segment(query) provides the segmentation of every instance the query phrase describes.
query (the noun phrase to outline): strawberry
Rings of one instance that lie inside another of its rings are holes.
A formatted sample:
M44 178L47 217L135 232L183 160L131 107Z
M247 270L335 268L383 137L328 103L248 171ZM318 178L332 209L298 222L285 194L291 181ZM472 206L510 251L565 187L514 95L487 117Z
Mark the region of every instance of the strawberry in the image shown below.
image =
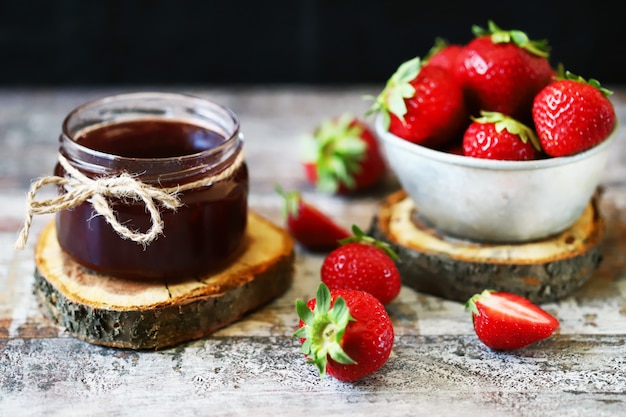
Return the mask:
M285 200L283 215L286 219L286 226L291 235L304 247L309 250L323 252L339 247L339 241L352 236L349 232L335 222L329 217L314 206L304 200L298 191L284 192L281 187L277 185L276 190Z
M531 41L526 34L518 30L504 31L489 20L488 30L475 25L471 28L476 37L466 45L458 57L458 71L470 110L476 116L480 110L494 111L506 114L522 122L530 122L531 118L530 110L534 96L552 80L553 71L548 60L549 52L547 41Z
M422 65L421 58L417 57L400 65L398 69L388 81L385 87L366 114L380 112L382 119L383 127L395 135L414 143L435 148L442 148L461 133L467 124L467 115L461 86L448 70L440 66L434 65Z
M329 253L324 260L321 269L321 279L330 289L349 289L367 291L385 305L389 303L399 294L401 287L400 274L394 261L398 259L398 255L391 249L390 245L366 235L355 225L353 225L353 236L340 241L341 246Z
M452 72L453 76L456 76L455 72L458 68L457 59L464 47L459 44L451 44L442 38L436 38L433 46L424 58L423 65L432 65L444 68Z
M471 297L466 304L466 308L472 312L473 323L475 331L479 339L487 346L495 350L512 350L521 348L548 337L554 332L559 325L559 321L550 314L524 297L511 293L486 290Z
M472 118L473 121L467 129L463 137L463 149L464 155L477 158L504 160L531 160L538 159L541 155L541 148L537 137L533 129L501 113L482 111L480 118Z
M608 97L612 92L601 87L599 82L593 78L587 81L581 77L568 72L562 78L558 78L539 92L533 101L532 115L540 142L545 152L549 155L554 157L571 155L581 152L594 146L606 139L615 126L616 118L615 110Z
M349 114L345 114L337 118L326 120L315 129L314 134L305 141L305 155L303 163L307 179L323 192L343 194L362 190L370 187L379 182L386 172L386 166L374 134L368 125L363 121Z
M306 303L301 300L296 300L296 310L300 318L298 330L294 333L294 337L299 337L302 344L302 353L319 369L321 379L327 373L340 381L353 382L376 371L386 363L392 350L394 339L394 330L390 319L383 305L372 295L363 291L344 289L329 290L325 284L320 283L315 299L311 299Z

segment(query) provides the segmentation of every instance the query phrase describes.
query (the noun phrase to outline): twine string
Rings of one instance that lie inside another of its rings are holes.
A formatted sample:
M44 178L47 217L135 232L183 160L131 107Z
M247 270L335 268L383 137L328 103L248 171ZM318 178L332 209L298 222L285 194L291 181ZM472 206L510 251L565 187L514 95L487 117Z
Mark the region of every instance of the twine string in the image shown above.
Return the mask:
M104 177L93 179L88 177L71 165L63 155L58 154L58 161L65 171L67 176L46 176L33 182L27 194L27 206L25 220L14 245L15 249L23 249L27 242L34 215L50 214L76 207L86 202L91 204L96 216L102 216L121 238L131 240L146 247L162 233L164 226L159 206L174 211L182 205L179 196L180 192L211 184L231 176L244 162L243 152L239 152L233 164L213 176L206 177L199 180L174 187L165 188L155 187L144 183L128 173L122 173L117 176ZM142 202L150 216L152 226L145 232L132 229L119 221L109 199L118 199L123 202ZM37 194L43 187L54 185L65 188L66 192L49 199L37 200Z

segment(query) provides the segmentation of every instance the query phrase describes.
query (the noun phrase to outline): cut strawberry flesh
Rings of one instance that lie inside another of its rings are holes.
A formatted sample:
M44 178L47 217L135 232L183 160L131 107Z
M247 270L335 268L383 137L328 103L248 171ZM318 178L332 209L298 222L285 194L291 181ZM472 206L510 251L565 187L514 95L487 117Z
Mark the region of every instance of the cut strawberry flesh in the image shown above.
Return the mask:
M526 303L520 303L520 301L512 301L501 296L493 296L481 298L479 302L484 308L489 310L488 314L493 317L500 315L501 316L507 316L515 320L520 320L536 324L541 324L550 325L553 321L543 313L537 310L537 307L533 305L527 306Z

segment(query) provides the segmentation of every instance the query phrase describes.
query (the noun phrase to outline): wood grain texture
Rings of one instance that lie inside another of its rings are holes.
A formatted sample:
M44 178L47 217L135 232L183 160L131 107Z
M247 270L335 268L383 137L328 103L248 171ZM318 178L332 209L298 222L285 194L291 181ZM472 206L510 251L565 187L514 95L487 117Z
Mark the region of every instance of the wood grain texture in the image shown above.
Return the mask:
M545 239L517 244L486 244L450 238L437 231L419 218L419 208L402 190L392 194L385 199L373 219L369 234L388 243L401 258L396 263L404 284L418 291L462 302L485 289L512 292L525 297L536 303L544 303L561 299L582 286L594 273L601 261L600 246L605 226L597 206L598 195L592 199L576 222L565 231Z
M314 296L324 255L308 253L296 245L293 284L282 296L205 338L157 351L136 351L92 345L72 336L43 313L34 294L34 238L23 252L12 249L23 214L25 193L31 179L49 173L53 166L61 120L71 108L95 97L137 89L107 89L28 90L24 89L0 90L0 416L224 416L330 415L355 417L432 415L477 417L620 416L626 408L626 154L626 131L622 124L603 179L605 190L599 205L606 226L600 249L603 261L590 279L567 297L541 306L558 318L561 325L552 337L518 352L498 353L485 348L474 335L470 317L461 303L420 292L405 286L388 308L397 335L389 362L378 372L354 384L343 384L329 377L322 381L301 355L298 341L291 336L297 327L294 300ZM316 193L306 182L298 160L300 138L323 118L348 111L360 114L370 105L361 96L378 92L381 87L311 88L305 86L278 88L188 88L181 91L201 95L231 107L241 118L251 179L250 208L277 224L281 224L282 198L273 191L277 181L286 189L299 188L308 200L322 208L346 228L355 223L365 231L384 198L400 188L392 174L376 189L351 197L335 197ZM612 88L616 93L611 96L621 120L626 120L626 88ZM52 218L45 216L35 219L31 236L38 236Z

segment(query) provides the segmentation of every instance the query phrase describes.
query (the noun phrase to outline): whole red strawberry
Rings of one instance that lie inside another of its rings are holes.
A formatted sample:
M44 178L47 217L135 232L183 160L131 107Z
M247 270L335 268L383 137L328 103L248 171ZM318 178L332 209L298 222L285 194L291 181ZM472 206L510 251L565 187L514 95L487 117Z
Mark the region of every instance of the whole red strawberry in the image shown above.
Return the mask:
M395 135L414 143L435 148L443 148L455 138L459 136L467 124L468 120L462 89L459 83L450 71L440 66L432 65L422 66L421 58L415 58L400 65L398 69L388 81L385 88L377 98L373 106L368 110L368 114L380 112L384 128Z
M527 126L501 113L483 111L480 118L475 118L466 131L463 138L463 152L465 156L480 158L500 160L531 160L538 159L541 155L541 147L534 131Z
M330 289L341 289L341 288L365 291L371 294L385 305L391 302L399 293L401 289L401 278L395 262L398 258L397 254L393 251L387 243L375 239L364 234L357 226L353 226L353 236L340 241L341 246L329 253L324 260L321 269L321 279Z
M386 172L386 165L379 148L375 135L365 122L349 114L345 114L339 117L326 120L315 129L314 134L305 141L305 154L303 162L307 179L316 186L318 190L330 193L346 193L359 191L373 186L383 178Z
M495 350L512 350L521 348L548 337L554 332L559 325L559 321L553 316L526 298L512 293L486 290L480 294L476 294L469 299L465 307L472 312L474 329L479 339L487 346Z
M548 155L555 157L572 155L593 147L607 138L615 126L616 118L615 109L608 97L612 92L601 87L599 81L592 79L587 81L581 77L568 72L564 78L560 78L540 91L535 98L532 109L533 118L541 146Z
M311 204L305 201L298 191L285 192L279 185L276 185L276 190L285 200L283 215L285 217L287 229L295 240L308 250L322 252L331 250L340 246L340 240L350 237L351 235L347 230L340 226L324 213Z
M302 351L310 362L318 368L321 378L328 374L341 381L352 382L371 374L381 368L389 358L394 342L394 330L390 319L384 307L377 299L367 292L347 289L329 290L327 286L320 282L315 299L310 299L307 304L301 300L296 300L296 309L300 318L298 331L294 332L294 337L299 337L302 343Z
M474 25L472 29L476 37L466 45L458 58L459 67L458 72L462 82L470 110L475 116L481 110L494 111L506 114L520 121L527 122L531 120L531 109L534 96L552 80L553 72L548 59L549 49L546 41L531 41L525 33L518 30L504 31L489 20L488 30Z
M443 38L436 38L433 46L424 58L424 66L429 65L438 66L449 70L453 76L457 76L456 71L459 69L457 61L460 54L464 49L463 45L457 44L451 44Z

